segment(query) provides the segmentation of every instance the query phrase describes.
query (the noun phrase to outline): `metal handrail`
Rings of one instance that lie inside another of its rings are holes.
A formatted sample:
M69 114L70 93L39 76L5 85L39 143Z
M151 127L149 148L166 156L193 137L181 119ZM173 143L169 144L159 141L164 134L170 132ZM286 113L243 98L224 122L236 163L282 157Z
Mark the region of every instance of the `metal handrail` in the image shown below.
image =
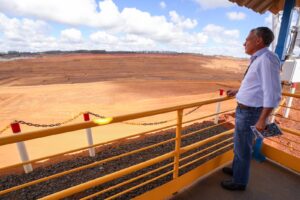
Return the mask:
M159 146L165 144L169 142L175 141L175 138L174 138L158 143L142 148L138 149L125 153L115 156L102 160L98 161L85 165L75 168L62 172L45 177L20 185L12 187L8 189L0 191L0 195L1 195L17 190L33 185L50 180L51 179L57 178L71 173L89 168L99 165L103 163L118 159L119 158L134 154L145 150Z
M127 184L144 177L159 171L168 167L172 166L175 163L171 162L173 163L170 163L164 166L160 167L156 169L140 175L136 177L130 179L126 181L122 182L118 184L105 189L90 195L83 198L80 200L84 200L89 199L93 197L98 196L104 193L117 188Z
M34 131L29 132L15 135L2 137L0 140L0 146L28 140L40 138L48 136L60 134L73 131L99 126L116 123L135 119L145 117L171 112L188 108L210 104L218 102L227 101L225 100L234 99L231 97L223 97L219 98L216 98L208 100L198 102L165 108L148 111L118 116L114 117L84 122L73 124L68 125L60 127L51 128Z
M159 171L159 170L173 165L173 170L172 170L126 190L108 198L114 198L167 175L173 173L173 179L177 178L179 174L179 170L185 167L195 163L206 157L214 154L232 146L232 142L216 150L182 165L180 163L200 153L231 140L232 138L227 139L202 150L185 157L179 158L182 154L192 150L228 135L232 135L233 129L192 144L187 146L181 147L181 139L208 129L227 123L229 122L227 121L223 123L202 129L185 135L181 135L182 125L197 120L216 115L215 114L183 122L182 119L184 109L205 105L228 100L233 98L225 97L222 98L217 98L199 102L148 111L113 117L111 118L100 119L69 125L24 133L11 136L3 137L0 140L0 146L13 143L54 135L77 130L116 123L170 112L177 111L177 124L175 124L133 135L107 142L93 145L69 151L67 153L78 151L98 146L115 141L119 141L172 127L177 125L176 133L176 137L168 140L112 157L83 166L36 180L28 183L10 188L6 190L0 191L0 195L32 185L73 172L88 168L99 164L105 162L136 153L170 142L175 141L175 150L174 150L163 155L132 166L95 179L58 192L47 196L41 199L54 199L66 197L115 179L160 162L172 157L174 158L174 162L151 171L144 174L101 191L89 196L95 196L103 193L108 190L116 188L131 182L152 173ZM19 166L27 163L31 163L37 161L60 155L67 154L66 152L38 159L37 159L14 165L12 166ZM291 133L300 137L300 131L283 128L281 126L281 130ZM287 96L300 98L300 95L296 94L282 93L283 96ZM232 110L220 112L218 114L227 112Z
M40 199L45 200L61 199L67 196L70 196L79 192L86 190L90 188L101 184L121 177L125 175L125 174L129 174L134 172L152 165L163 161L170 158L174 157L175 153L174 152L170 152L163 155L138 164L118 171L110 174L106 176L100 177L89 181L69 188L58 192L47 196Z
M191 132L182 136L181 138L189 137L200 132L202 132L210 129L213 128L226 124L234 120L230 120L228 121L227 121L214 125L204 128L200 129L196 131Z
M93 147L99 147L110 143L123 141L124 140L137 137L138 136L142 136L146 134L154 132L159 131L176 126L176 124L172 124L172 125L165 126L160 128L158 128L143 132L127 136L119 138L105 142L98 143L96 144L83 147L67 151L51 155L35 159L34 159L20 163L15 164L7 166L0 168L0 170L5 170L10 168L22 166L22 165L27 164L34 163L40 161L45 160L64 155L72 153L86 150ZM184 124L189 123L195 121L196 121L214 116L219 114L223 114L234 110L235 109L230 109L221 112L208 115L183 122L181 123ZM215 126L228 123L229 121L216 125ZM214 127L210 126L205 129L212 128ZM185 135L181 138L188 136L189 135ZM197 131L204 131L204 129L200 130Z
M300 94L293 94L285 92L283 92L282 95L285 96L291 97L300 98Z
M202 159L214 154L223 150L231 146L233 146L233 143L231 143L229 144L224 146L220 148L219 148L216 150L207 154L192 161L180 166L179 169L181 169L187 166L195 163L201 160L202 160Z
M180 162L188 159L192 157L202 153L217 146L227 142L233 140L233 137L231 137L227 139L215 144L201 150L191 154L191 155L186 156L180 159Z

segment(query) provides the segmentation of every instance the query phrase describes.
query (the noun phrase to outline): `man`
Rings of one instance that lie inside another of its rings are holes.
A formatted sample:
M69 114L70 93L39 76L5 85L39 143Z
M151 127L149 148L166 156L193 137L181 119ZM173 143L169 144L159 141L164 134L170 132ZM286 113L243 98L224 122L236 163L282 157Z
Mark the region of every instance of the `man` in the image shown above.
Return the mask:
M230 180L221 181L221 185L224 189L231 190L245 190L248 182L250 170L250 166L252 151L253 134L250 127L251 126L255 125L258 131L264 130L266 126L266 122L268 117L274 108L278 106L281 96L280 71L280 62L277 55L267 49L275 37L272 32L268 27L259 27L250 31L244 44L246 54L251 55L250 64L245 74L239 90L227 90L227 96L236 96L237 103L235 123L234 142L234 157L232 165L232 168L227 167L223 168L223 172L233 176Z

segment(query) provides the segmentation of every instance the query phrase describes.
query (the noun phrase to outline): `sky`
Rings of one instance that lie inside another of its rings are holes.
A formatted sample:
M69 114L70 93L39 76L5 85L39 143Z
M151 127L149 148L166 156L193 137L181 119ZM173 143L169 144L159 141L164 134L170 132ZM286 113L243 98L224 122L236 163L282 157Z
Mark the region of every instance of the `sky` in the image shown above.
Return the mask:
M53 50L74 50L85 49L89 50L126 51L171 51L191 53L199 53L207 55L219 55L239 57L245 57L243 45L245 39L252 28L260 26L271 26L272 13L268 12L262 15L246 8L233 3L227 0L103 0L0 0L0 52L17 51L35 52Z

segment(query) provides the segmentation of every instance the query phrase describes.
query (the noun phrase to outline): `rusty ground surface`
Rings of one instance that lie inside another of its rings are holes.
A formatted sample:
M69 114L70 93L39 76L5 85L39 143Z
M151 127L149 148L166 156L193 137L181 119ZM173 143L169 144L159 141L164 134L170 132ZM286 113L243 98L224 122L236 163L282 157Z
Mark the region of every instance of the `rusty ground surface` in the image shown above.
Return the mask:
M212 98L219 97L218 90L223 89L238 88L248 61L244 59L186 54L171 55L147 54L71 54L65 55L40 56L33 58L0 62L0 130L16 119L39 124L49 124L61 122L74 117L80 112L89 111L105 116L115 116L200 101ZM85 131L82 130L25 142L31 159L37 158L85 146L87 145ZM160 127L136 126L121 124L93 128L94 143L98 143ZM14 145L0 146L0 167L6 166L20 162L16 146ZM300 140L290 139L271 144L290 152L298 152ZM213 113L215 113L216 105L208 105L183 118L187 120ZM176 118L176 113L168 113L136 121L156 122ZM281 125L300 130L299 124L277 118ZM221 110L235 108L236 102L233 100L221 104ZM22 132L37 130L40 128L21 125ZM300 119L299 111L292 111L290 115L292 119ZM0 137L4 137L12 134L9 128ZM70 123L83 122L82 115ZM294 101L293 105L300 107L300 101ZM172 124L176 121L172 121L166 125ZM184 111L189 112L191 108Z

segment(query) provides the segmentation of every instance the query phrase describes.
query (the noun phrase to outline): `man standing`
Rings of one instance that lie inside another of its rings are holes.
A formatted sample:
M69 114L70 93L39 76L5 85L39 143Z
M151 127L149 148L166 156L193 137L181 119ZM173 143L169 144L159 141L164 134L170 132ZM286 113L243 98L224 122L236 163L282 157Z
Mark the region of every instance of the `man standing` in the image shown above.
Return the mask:
M280 62L277 55L267 49L275 37L273 33L268 27L259 27L250 31L244 44L246 54L251 55L250 64L245 74L239 90L227 90L227 96L236 96L237 104L235 121L234 144L234 157L232 165L232 168L227 167L223 168L223 172L233 176L233 179L222 181L221 185L224 189L231 190L245 190L249 179L251 157L252 155L252 149L253 135L250 126L255 125L257 130L261 131L265 129L267 119L273 109L278 106L281 96L280 71Z

